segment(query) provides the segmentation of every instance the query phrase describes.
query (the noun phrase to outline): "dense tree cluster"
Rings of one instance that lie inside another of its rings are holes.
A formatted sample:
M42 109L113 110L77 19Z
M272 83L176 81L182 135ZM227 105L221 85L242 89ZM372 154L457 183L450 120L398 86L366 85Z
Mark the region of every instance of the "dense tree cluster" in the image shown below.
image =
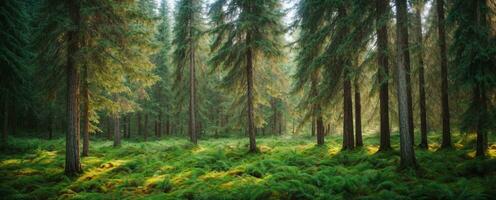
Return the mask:
M451 133L457 131L467 135L476 133L476 155L483 157L488 146L488 135L496 129L493 125L496 82L496 3L486 0L393 0L333 0L298 0L294 7L285 8L283 0L177 0L172 10L166 0L157 5L154 0L29 0L0 1L0 83L2 128L2 144L8 145L8 134L17 134L16 128L45 134L50 139L58 132L63 132L66 138L66 173L72 175L81 172L80 156L89 156L90 137L113 139L113 146L119 147L123 138L158 139L164 136L187 136L195 146L203 136L215 137L244 134L249 137L249 152L257 152L256 136L265 135L301 134L316 135L317 146L325 145L325 135L342 132L344 150L352 150L363 146L363 134L380 134L380 151L391 150L390 138L393 131L399 130L401 167L416 167L414 148L416 129L420 135L419 148L429 149L427 134L438 130L442 134L441 149L452 148ZM290 23L284 23L287 9L292 9L295 14ZM83 141L80 153L80 137Z

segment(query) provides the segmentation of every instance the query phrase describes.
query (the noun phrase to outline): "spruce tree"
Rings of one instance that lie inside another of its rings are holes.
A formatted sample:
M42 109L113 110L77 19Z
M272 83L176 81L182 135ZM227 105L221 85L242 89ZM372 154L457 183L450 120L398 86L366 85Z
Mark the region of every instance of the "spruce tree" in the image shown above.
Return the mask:
M0 15L0 27L2 27L0 31L0 91L1 95L0 102L2 103L0 108L3 112L0 114L3 118L2 143L4 146L7 142L9 121L9 108L15 106L11 103L21 96L22 85L28 77L27 65L29 64L30 54L28 50L28 19L25 2L20 0L0 1L0 10L2 11Z
M197 108L196 110L197 103L196 98L197 94L196 89L196 72L199 61L198 57L196 56L202 31L202 22L201 9L202 1L198 0L182 0L177 2L176 9L173 44L175 48L173 54L173 61L176 68L175 72L176 78L175 83L176 89L180 96L189 96L189 106L188 113L189 117L188 122L188 132L190 140L193 144L197 144L198 134L196 129L197 125ZM186 68L188 73L188 95L180 94L186 85L183 73Z
M212 32L216 35L212 46L213 54L209 62L216 68L221 68L225 73L224 79L225 85L234 90L244 89L246 93L244 97L246 100L247 130L250 143L249 152L257 152L255 133L255 84L254 79L263 59L269 60L278 58L281 53L281 46L280 37L283 32L283 28L281 22L282 12L280 2L276 0L217 0L212 5L210 12L214 26Z
M457 0L453 2L453 6L449 12L449 20L455 26L454 39L452 47L454 62L451 73L455 81L458 90L462 91L467 90L471 91L470 104L465 110L463 117L462 130L467 131L475 131L477 135L476 144L476 157L484 157L487 149L487 134L492 126L493 116L491 108L490 93L496 86L496 71L494 66L496 65L496 37L490 33L495 30L490 24L490 18L494 14L487 2L489 1L479 0L469 1Z

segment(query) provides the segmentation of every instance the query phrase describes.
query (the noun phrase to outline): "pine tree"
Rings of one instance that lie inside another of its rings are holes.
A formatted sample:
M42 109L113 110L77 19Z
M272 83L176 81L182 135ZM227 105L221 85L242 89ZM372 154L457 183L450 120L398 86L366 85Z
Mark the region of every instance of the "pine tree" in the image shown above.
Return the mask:
M255 125L255 87L254 77L261 64L261 58L268 60L278 58L281 53L280 37L283 31L281 23L282 12L279 0L233 0L229 1L221 0L217 0L212 5L210 12L214 24L213 31L215 35L215 39L212 48L214 52L210 62L215 68L221 67L226 74L224 78L225 85L235 90L246 89L246 97L247 131L250 141L249 152L256 152Z

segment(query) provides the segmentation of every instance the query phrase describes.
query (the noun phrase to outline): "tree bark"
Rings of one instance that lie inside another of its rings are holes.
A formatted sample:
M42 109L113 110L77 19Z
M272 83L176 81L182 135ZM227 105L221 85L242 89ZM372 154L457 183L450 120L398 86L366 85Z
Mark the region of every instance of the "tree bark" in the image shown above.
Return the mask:
M115 147L119 147L121 145L121 141L120 124L120 119L119 114L114 114L114 121L113 119L114 125L114 141L113 146Z
M379 94L380 98L380 144L379 151L387 151L391 149L390 140L389 115L389 99L388 78L389 74L388 47L388 36L387 23L382 23L383 19L388 19L388 8L389 0L376 0L377 17L376 21L378 50L378 63L379 67L378 72L378 77L380 88Z
M252 50L249 46L246 56L247 62L246 68L247 72L247 103L248 103L247 107L248 117L247 115L249 142L250 140L249 151L252 152L257 152L256 141L254 130L255 126L254 124L254 120L253 89L253 59ZM251 44L251 35L247 33L246 39L247 44Z
M349 76L349 71L350 70L346 69L343 81L343 110L344 114L343 125L343 150L353 150L355 146L354 134L353 127L353 110L351 89L351 82Z
M132 115L130 114L128 114L127 119L127 138L131 138L131 121Z
M357 81L355 79L355 94L354 92L355 100L355 130L356 142L356 146L359 147L363 146L362 132L361 117L361 106L360 91L359 86Z
M82 105L83 111L82 110L83 119L83 123L82 127L83 135L83 147L82 156L84 157L89 155L89 98L88 77L88 71L87 66L83 66L83 80L82 95L83 107Z
M196 117L196 89L195 66L195 55L194 48L192 27L190 27L189 32L190 51L189 58L189 81L190 85L189 102L189 133L191 142L196 145L197 143ZM193 20L193 15L191 12L191 20Z
M320 146L325 144L324 138L325 138L324 128L323 119L321 113L321 109L319 105L316 105L316 115L317 117L316 122L317 140L317 145Z
M315 136L315 131L316 123L315 116L312 116L311 121L311 135L312 137Z
M449 112L448 93L448 87L447 72L448 74L447 66L446 43L446 39L444 13L444 0L436 0L438 23L438 29L439 47L440 53L441 75L441 95L442 113L441 111L442 119L442 143L441 148L443 149L447 148L451 148L451 141L450 124L449 120L450 116Z
M409 119L410 114L408 92L407 69L409 64L406 59L409 55L408 42L408 29L407 8L407 4L406 0L396 0L397 12L396 18L397 24L397 83L398 103L398 107L400 130L400 160L402 168L416 167L416 162L412 139L411 130Z
M66 145L65 174L71 176L75 175L82 172L82 169L80 161L79 144L80 131L79 126L80 126L79 119L79 73L75 62L75 57L79 50L79 37L80 11L80 2L77 0L67 2L71 20L75 28L67 33L68 41L66 73L67 73L67 122Z
M418 146L423 149L428 149L427 130L426 104L425 93L425 82L424 73L423 44L422 26L421 15L423 8L423 4L419 1L415 6L415 13L416 29L417 41L416 41L419 46L417 53L417 57L419 72L419 99L421 130L421 142Z

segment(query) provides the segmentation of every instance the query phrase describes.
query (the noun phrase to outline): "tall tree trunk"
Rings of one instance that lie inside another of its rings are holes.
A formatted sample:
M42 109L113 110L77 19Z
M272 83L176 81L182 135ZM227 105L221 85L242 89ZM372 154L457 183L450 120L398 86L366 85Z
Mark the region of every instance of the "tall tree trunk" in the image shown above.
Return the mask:
M361 106L360 93L359 86L357 80L355 80L355 85L354 83L355 89L355 94L354 92L355 102L355 130L356 142L356 146L359 147L363 146L362 132L361 117Z
M277 107L275 98L272 98L271 100L271 104L273 111L272 128L272 134L276 134L277 120Z
M114 114L114 121L113 119L114 125L114 141L113 146L115 147L119 147L121 145L121 141L120 124L120 118L119 114Z
M79 73L75 62L75 57L79 50L79 38L80 8L80 2L77 0L67 2L71 20L76 28L68 32L67 67L66 65L67 81L67 122L66 145L65 174L71 176L75 175L83 171L80 162L79 143L80 134L79 111Z
M477 133L476 156L479 157L484 157L486 151L488 147L487 134L487 130L486 128L488 116L487 115L487 97L485 89L483 84L479 83L478 83L476 87L477 87L478 99L478 104L475 106L478 108L477 115L478 120L477 121Z
M411 129L409 121L410 112L409 107L407 72L408 66L407 57L409 56L408 41L408 29L407 8L407 4L406 0L396 0L397 12L396 18L397 24L397 83L398 103L398 107L400 130L400 152L401 168L416 167L416 162L412 139L413 139L410 131Z
M348 69L345 69L345 73L343 81L343 93L344 91L343 100L343 110L344 114L343 123L343 150L353 150L355 144L353 128L353 112L351 88L351 82L349 76L350 74Z
M83 135L83 147L82 156L84 157L89 155L89 98L88 77L88 71L87 66L83 66L83 79L82 84L83 82L82 93L83 109L82 113L83 117L83 123L82 127Z
M249 149L250 152L257 152L256 141L254 130L255 127L254 122L254 115L253 94L253 60L252 49L248 48L246 56L247 62L246 68L247 72L247 104L248 102L247 109L248 115L247 119L248 123L248 132L250 144ZM251 35L247 34L246 42L249 44L251 43Z
M189 81L190 85L189 102L189 133L191 142L196 145L197 143L196 117L196 89L195 66L195 53L194 51L195 47L193 42L193 38L192 27L190 27L189 32L190 41L189 68ZM191 18L193 18L193 16L191 13Z
M442 117L442 141L441 148L451 148L451 141L450 124L449 120L450 116L449 112L448 95L447 65L446 44L445 22L444 17L444 0L436 0L437 12L438 16L438 29L439 47L440 53L441 75L441 95L442 113L441 111Z
M417 40L416 42L419 46L417 53L417 57L419 72L419 95L421 130L421 142L418 146L423 149L428 149L427 130L426 105L425 92L424 64L423 53L423 47L424 49L423 43L422 26L421 15L423 8L423 2L418 1L415 6L415 19Z
M379 151L386 151L391 149L390 140L389 115L389 105L388 78L389 74L388 47L388 37L387 22L389 18L388 13L389 13L388 8L389 0L376 0L377 17L376 22L377 29L378 57L378 78L380 86L379 97L380 95L380 144ZM386 23L382 22L386 20Z

